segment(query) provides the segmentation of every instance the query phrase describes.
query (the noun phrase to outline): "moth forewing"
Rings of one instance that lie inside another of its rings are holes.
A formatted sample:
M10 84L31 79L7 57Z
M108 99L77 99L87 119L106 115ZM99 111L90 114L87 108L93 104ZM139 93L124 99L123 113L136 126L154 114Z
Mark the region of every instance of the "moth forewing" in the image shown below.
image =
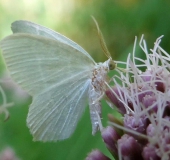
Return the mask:
M53 141L66 139L72 135L83 112L88 98L89 102L92 127L92 133L95 134L98 130L102 130L101 115L101 107L100 98L104 95L106 88L106 84L108 81L107 75L108 71L115 68L115 64L111 57L110 53L108 51L104 42L102 34L99 29L97 22L95 20L102 48L108 58L106 62L97 64L89 54L81 47L76 43L58 33L47 28L34 23L26 21L17 21L12 24L12 30L14 34L7 37L0 41L0 45L3 55L5 61L12 78L34 98L31 105L30 104L27 120L27 124L35 140L40 141Z

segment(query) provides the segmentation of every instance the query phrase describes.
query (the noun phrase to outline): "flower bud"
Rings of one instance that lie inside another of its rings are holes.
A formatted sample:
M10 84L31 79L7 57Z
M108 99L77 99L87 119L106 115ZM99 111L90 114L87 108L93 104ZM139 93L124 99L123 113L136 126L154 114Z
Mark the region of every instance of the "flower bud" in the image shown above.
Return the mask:
M122 159L135 160L143 160L143 159L141 155L142 147L140 145L133 137L126 134L125 134L121 137L122 138L118 140L118 148L120 149L120 153L122 157Z
M147 125L147 120L146 116L138 117L136 117L132 115L125 114L124 121L124 126L127 128L132 129L137 132L145 134L143 133L146 133L146 128L148 124Z
M146 145L148 146L144 147L142 154L142 155L144 159L145 160L152 160L150 159L155 160L161 160L160 156L159 158L156 152L156 148L155 147L151 145Z
M118 134L115 129L110 126L106 127L108 128L103 129L102 133L102 137L106 145L106 146L109 150L114 156L117 156L118 152L117 147L117 141L120 137Z
M93 150L88 156L87 158L86 156L86 160L112 160L106 156L101 152L98 150Z
M115 95L116 94L119 98L120 95L116 87L113 87L112 89L113 91L109 90L108 89L105 93L106 95L109 99L118 109L121 114L125 114L126 112L125 108L122 102L118 99L117 98ZM122 95L123 97L123 93L121 93ZM115 93L114 95L113 90Z

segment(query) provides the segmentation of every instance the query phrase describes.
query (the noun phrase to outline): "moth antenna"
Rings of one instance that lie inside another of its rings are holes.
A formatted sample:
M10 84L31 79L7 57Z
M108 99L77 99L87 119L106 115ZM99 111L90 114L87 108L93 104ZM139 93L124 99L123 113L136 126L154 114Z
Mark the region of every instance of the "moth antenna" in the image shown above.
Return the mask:
M91 16L96 26L98 35L102 49L105 54L108 58L112 59L111 56L111 55L107 47L102 33L96 20L93 16Z

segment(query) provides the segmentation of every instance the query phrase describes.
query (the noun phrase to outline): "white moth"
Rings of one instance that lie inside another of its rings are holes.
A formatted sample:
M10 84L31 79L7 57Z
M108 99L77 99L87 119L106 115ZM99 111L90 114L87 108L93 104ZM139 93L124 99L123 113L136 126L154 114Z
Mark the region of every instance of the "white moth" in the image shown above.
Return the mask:
M74 131L88 101L89 103L92 128L92 134L96 134L97 130L102 129L100 115L101 117L101 105L100 101L106 89L106 84L108 80L107 74L109 70L114 69L116 66L109 53L102 38L102 35L95 20L103 49L108 57L108 60L103 63L96 63L93 59L84 49L74 42L62 35L49 29L34 23L20 20L12 23L12 27L13 34L3 39L0 44L6 64L12 78L24 89L31 95L34 97L31 106L30 104L27 120L27 124L35 140L42 141L54 141L68 138Z

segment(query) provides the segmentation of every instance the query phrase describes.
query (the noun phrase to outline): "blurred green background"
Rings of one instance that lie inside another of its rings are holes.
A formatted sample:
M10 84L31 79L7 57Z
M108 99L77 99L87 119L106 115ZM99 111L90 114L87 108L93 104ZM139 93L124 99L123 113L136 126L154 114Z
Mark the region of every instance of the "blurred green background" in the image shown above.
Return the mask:
M149 48L152 48L154 42L159 36L164 35L161 45L168 53L170 50L170 10L170 0L80 0L43 0L0 0L0 39L10 34L11 34L10 26L13 21L23 19L31 21L45 26L63 34L81 45L85 50L89 52L96 62L102 62L106 60L106 56L102 52L96 32L94 23L91 18L92 14L97 20L105 38L106 43L112 55L115 60L124 61L126 60L128 53L132 52L135 35L140 39L141 35L144 34ZM103 153L110 157L111 157L110 153L107 151L99 133L95 136L92 136L89 112L88 106L73 136L66 140L57 142L49 143L33 142L32 138L26 125L26 118L28 110L28 106L31 102L31 98L17 88L13 82L5 80L4 79L5 66L2 58L0 56L0 74L3 81L0 85L2 86L7 96L8 102L13 102L15 103L14 107L9 108L10 116L9 121L3 122L4 116L0 114L0 152L7 147L11 147L19 158L25 160L74 160L85 159L86 155L93 149L96 148L100 149ZM104 127L107 125L107 113L114 113L103 101L102 103ZM137 52L138 56L143 57L142 53L137 47ZM0 96L0 104L2 104L2 96Z

